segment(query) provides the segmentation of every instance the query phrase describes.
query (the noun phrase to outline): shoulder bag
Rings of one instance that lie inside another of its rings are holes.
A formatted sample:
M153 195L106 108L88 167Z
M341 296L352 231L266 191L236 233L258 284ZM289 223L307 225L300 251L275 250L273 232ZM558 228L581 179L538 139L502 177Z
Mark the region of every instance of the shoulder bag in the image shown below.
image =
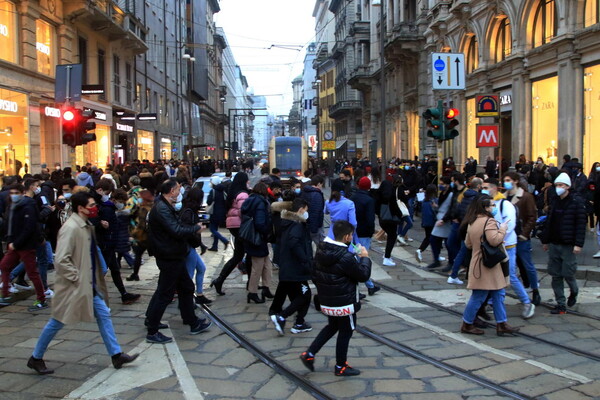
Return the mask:
M207 206L205 210L206 214L212 215L214 211L215 197L215 192L213 188L210 193L212 200L211 204Z
M489 268L493 268L498 264L505 261L508 258L505 250L503 244L495 247L489 244L485 235L486 229L488 218L484 226L484 230L481 237L481 245L482 261L483 265Z

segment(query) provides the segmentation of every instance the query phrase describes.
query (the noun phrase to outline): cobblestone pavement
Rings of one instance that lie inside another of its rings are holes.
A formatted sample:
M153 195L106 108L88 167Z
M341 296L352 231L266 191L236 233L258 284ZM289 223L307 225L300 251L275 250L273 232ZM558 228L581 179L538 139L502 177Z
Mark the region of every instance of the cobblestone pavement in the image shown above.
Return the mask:
M310 399L310 395L257 359L214 325L209 331L193 337L179 317L176 302L169 307L163 319L171 328L164 333L175 338L175 343L163 346L146 344L143 323L145 309L154 289L158 273L154 260L150 257L141 268L141 282L126 282L129 291L143 294L140 302L129 306L120 304L114 285L110 282L113 320L119 341L126 352L142 352L139 360L117 371L112 368L95 324L68 325L58 334L45 356L48 366L56 370L52 376L37 376L25 366L41 330L49 318L50 310L30 313L26 310L34 297L0 309L0 381L3 391L1 399L84 398L131 399L215 399L238 398L274 399ZM532 341L524 337L497 337L491 328L480 338L459 334L460 318L384 290L366 299L358 317L358 324L401 344L532 398L557 399L585 399L600 398L600 370L597 361L549 345ZM285 365L319 386L334 398L417 399L485 399L506 398L491 390L398 352L356 332L351 341L349 363L363 372L359 377L336 378L332 373L335 360L335 341L329 342L316 357L315 372L308 372L298 359L325 323L325 318L311 308L307 320L314 326L312 332L294 335L288 331L280 338L268 320L268 304L247 304L245 300L245 278L236 269L224 286L226 296L217 296L212 289L205 289L208 297L215 299L211 309L260 347ZM443 276L419 268L411 248L396 247L394 257L407 260L407 264L394 267L380 267L380 254L373 252L375 279L401 290L459 311L463 309L470 293L462 286L447 285ZM534 318L527 321L520 318L521 306L507 296L509 322L527 333L593 353L600 356L600 321L573 315L550 316L547 309L539 307ZM580 281L586 295L580 298L579 311L598 315L599 284L593 281ZM228 251L216 253L207 252L204 257L207 265L205 287L232 253ZM552 297L548 280L542 280L544 301ZM130 271L126 268L121 272L125 277ZM375 243L376 250L381 251L380 244Z

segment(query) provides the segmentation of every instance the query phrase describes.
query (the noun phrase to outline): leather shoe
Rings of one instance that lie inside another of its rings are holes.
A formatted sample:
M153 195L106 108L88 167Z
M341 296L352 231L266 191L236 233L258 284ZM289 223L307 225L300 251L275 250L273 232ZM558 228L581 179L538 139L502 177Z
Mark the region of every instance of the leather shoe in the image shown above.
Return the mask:
M158 326L158 329L168 329L169 327L168 325L161 322L160 322ZM144 322L145 327L148 327L148 319L146 318Z
M27 367L28 367L36 371L37 373L41 375L51 374L55 371L47 368L43 359L37 359L32 356L31 356L27 363Z
M497 335L499 336L510 335L515 336L515 334L521 329L519 328L512 327L505 322L501 323L498 323L496 327L497 329Z
M118 355L112 356L112 363L115 369L119 369L125 364L133 362L134 360L138 358L139 354L135 354L131 355L131 356L125 353L119 353Z
M467 323L463 321L461 328L461 333L464 333L478 335L482 335L486 332L478 328L477 328L472 324L467 324Z

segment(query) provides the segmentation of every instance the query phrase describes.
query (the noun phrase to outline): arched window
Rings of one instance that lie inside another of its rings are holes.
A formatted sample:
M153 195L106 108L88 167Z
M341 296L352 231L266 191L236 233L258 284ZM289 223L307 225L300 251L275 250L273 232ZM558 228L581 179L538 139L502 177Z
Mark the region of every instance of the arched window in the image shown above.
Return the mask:
M510 22L508 18L504 18L500 23L498 29L496 37L495 48L495 62L497 63L503 61L506 57L510 55L512 51L512 42L511 29Z
M600 0L585 0L584 13L584 27L588 27L595 24L599 23L600 21L599 17L600 13Z
M555 6L555 0L541 0L535 13L533 24L533 47L538 47L550 41L556 34L557 28Z
M479 55L478 52L478 42L476 36L472 34L467 40L467 44L465 48L466 49L465 53L466 57L466 72L467 74L471 73L478 68Z

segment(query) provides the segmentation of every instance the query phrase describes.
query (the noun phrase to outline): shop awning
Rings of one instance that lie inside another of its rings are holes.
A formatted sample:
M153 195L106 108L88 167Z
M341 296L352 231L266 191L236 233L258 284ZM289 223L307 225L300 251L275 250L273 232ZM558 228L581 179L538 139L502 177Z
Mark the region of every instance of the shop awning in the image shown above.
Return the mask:
M343 139L345 140L340 140L336 141L336 150L341 148L347 141L347 140Z

